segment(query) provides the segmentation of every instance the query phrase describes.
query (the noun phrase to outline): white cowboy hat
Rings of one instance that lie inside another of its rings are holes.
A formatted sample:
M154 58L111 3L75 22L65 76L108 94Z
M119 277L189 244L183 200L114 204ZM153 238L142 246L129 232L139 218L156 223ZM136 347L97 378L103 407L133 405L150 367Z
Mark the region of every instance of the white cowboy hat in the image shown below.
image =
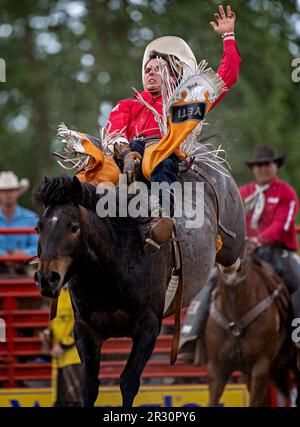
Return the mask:
M197 62L193 52L189 45L182 39L178 37L174 36L165 36L154 40L148 44L145 50L142 67L142 76L144 80L144 70L146 65L150 58L152 50L163 54L176 56L179 60L189 66L192 71L195 71L197 67Z
M4 172L0 172L0 190L20 190L20 194L22 194L28 189L30 184L28 179L24 178L20 180L18 180L18 178L13 171L5 171Z

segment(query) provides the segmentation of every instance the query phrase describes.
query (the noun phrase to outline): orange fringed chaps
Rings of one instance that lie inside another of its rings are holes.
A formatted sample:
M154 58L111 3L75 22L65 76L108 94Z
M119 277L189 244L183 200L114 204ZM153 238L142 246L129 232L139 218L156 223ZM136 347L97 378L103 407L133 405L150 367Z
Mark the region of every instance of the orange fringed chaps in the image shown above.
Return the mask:
M168 157L175 153L180 160L186 157L186 153L180 150L180 145L199 123L202 120L186 120L179 123L178 122L174 123L171 116L168 116L168 131L158 144L152 145L146 148L144 154L142 164L142 171L147 180L151 181L151 174L157 165ZM205 112L205 116L212 106L212 104L209 100L209 96L208 91L204 93L206 106ZM173 104L171 108L182 106L186 106L187 108L191 105L190 102L181 101Z
M98 183L107 182L113 183L115 186L117 183L121 172L119 168L113 158L113 156L105 157L102 151L98 148L83 134L78 132L83 139L82 145L85 149L85 153L90 156L89 163L85 169L77 173L77 178L82 182Z

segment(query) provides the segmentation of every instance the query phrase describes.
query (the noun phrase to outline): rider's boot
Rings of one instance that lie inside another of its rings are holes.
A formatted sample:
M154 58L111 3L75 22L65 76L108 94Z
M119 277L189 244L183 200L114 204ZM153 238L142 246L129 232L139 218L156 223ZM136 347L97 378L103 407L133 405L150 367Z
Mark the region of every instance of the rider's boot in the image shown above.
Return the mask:
M151 206L151 218L149 224L149 229L147 238L145 240L145 247L147 248L151 247L156 249L160 249L161 245L171 239L174 228L173 220L169 214L163 209L163 205L161 201L157 196L151 195L149 199ZM172 202L170 198L170 203L172 206Z

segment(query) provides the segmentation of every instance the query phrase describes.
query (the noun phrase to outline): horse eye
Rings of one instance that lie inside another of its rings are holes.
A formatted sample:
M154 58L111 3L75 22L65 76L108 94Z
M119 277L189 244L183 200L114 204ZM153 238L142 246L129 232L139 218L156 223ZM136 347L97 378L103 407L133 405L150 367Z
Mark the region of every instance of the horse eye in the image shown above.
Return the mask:
M79 229L79 225L75 224L70 224L70 229L71 233L76 233Z

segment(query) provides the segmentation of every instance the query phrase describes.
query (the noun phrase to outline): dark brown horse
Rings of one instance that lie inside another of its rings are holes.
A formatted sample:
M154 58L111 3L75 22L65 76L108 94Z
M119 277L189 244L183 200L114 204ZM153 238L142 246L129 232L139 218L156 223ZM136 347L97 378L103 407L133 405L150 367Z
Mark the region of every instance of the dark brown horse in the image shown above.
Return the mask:
M217 290L212 303L205 331L205 339L207 351L209 389L210 395L209 406L217 406L226 384L233 371L237 370L242 371L248 375L248 387L250 394L250 406L264 406L266 402L266 390L271 377L281 391L287 394L289 389L289 370L292 370L296 378L298 390L297 405L300 406L300 376L297 368L296 351L290 337L290 332L287 326L288 308L288 296L284 290L282 281L273 271L270 265L260 260L253 253L247 256L242 271L229 275L221 275L219 281Z
M77 178L63 176L42 182L33 195L35 202L44 209L37 227L39 234L39 263L35 278L36 283L44 297L57 298L62 286L68 281L75 317L75 334L76 344L82 363L82 385L84 406L93 406L99 392L99 363L102 343L110 337L132 337L132 350L120 379L120 385L124 406L131 406L139 389L141 374L152 352L159 334L164 313L165 292L174 266L172 246L169 241L156 253L144 253L144 226L140 218L118 216L101 218L95 213L99 198L93 185L80 183ZM231 265L241 253L244 243L244 222L243 209L238 190L232 178L216 174L214 181L215 188L192 170L183 171L179 179L186 182L199 181L204 183L205 198L202 202L204 217L202 227L185 229L184 218L178 218L176 227L181 236L182 278L184 285L182 304L187 305L208 279L216 258L216 233L224 233L222 250L218 254L218 260L225 266ZM217 191L223 195L219 204L216 199ZM222 230L218 231L218 224L221 217L223 221ZM167 314L175 312L172 304ZM114 194L115 188L110 188L107 193ZM184 195L193 201L192 193ZM235 239L230 234L230 229L234 231Z

